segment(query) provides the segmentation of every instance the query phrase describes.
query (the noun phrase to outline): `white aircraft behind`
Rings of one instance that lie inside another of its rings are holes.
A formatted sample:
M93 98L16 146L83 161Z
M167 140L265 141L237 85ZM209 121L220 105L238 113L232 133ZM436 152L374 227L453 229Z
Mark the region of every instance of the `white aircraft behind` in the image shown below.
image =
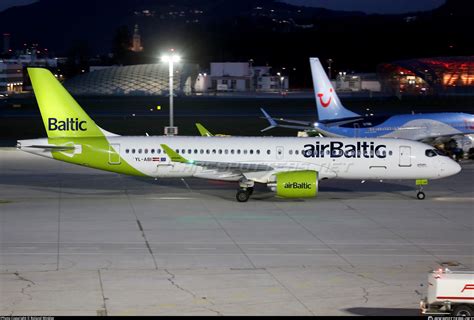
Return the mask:
M456 174L462 169L457 163L426 144L414 141L397 139L336 138L260 137L238 137L134 136L118 136L102 129L91 119L48 70L39 68L28 68L29 73L48 137L44 138L17 141L17 146L20 150L62 161L98 169L131 175L153 177L193 177L240 182L236 197L239 202L247 201L252 193L255 182L265 184L282 197L298 198L313 197L317 194L319 181L326 179L414 179L419 185L426 184L427 179L438 179ZM422 199L426 196L419 187L418 198Z

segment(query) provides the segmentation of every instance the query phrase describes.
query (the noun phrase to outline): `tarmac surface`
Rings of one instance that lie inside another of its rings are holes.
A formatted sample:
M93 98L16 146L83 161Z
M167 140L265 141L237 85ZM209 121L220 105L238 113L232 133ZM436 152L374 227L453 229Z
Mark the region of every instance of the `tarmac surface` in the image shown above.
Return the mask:
M335 180L320 182L320 194L315 199L289 200L276 198L265 187L257 188L248 203L235 202L236 184L194 179L143 179L94 170L35 156L10 148L2 148L0 154L0 315L419 315L419 302L426 292L427 276L430 270L445 266L454 270L474 270L474 162L466 161L460 174L441 180L434 180L425 188L427 199L417 200L413 181L368 182Z

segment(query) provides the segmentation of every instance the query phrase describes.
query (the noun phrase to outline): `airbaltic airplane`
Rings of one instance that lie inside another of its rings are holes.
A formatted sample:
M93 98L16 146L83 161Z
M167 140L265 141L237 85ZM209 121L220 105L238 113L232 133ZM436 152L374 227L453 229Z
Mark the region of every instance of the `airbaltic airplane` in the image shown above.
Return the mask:
M28 68L33 87L48 137L44 138L17 141L17 147L21 150L45 157L102 170L131 175L153 177L195 177L239 182L240 187L236 197L239 202L246 202L252 193L255 182L265 184L282 197L304 198L317 196L318 180L333 178L340 179L415 179L420 186L426 184L427 179L438 179L456 174L461 170L460 166L449 158L441 155L431 147L419 142L399 139L371 139L272 137L211 137L161 136L120 136L106 131L97 126L72 97L48 70L39 68ZM419 188L418 198L423 199L426 195Z
M328 137L363 137L367 138L384 137L399 138L415 140L433 145L453 140L470 142L472 138L466 135L474 134L474 115L463 113L437 113L415 114L405 114L390 116L374 116L366 117L353 112L345 108L340 101L327 76L318 58L310 58L310 63L312 74L319 122L312 122L284 119L275 119L271 117L262 109L265 116L270 123L270 126L262 130L262 132L278 126L303 130L314 130ZM277 121L289 123L289 125L278 124Z

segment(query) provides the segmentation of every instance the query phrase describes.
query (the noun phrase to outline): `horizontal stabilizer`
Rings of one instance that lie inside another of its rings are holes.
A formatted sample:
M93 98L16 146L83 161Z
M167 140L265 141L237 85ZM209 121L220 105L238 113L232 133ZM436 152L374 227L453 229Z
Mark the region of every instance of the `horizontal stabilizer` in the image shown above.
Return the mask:
M43 149L46 151L66 151L73 150L76 148L73 146L65 146L47 145L32 145L30 146L24 146L22 147L28 148L32 148Z
M312 124L311 122L295 120L280 118L276 118L278 119L273 118L262 108L260 108L263 114L264 114L264 118L267 119L270 124L271 125L261 130L261 132L264 132L277 127L290 128L295 129L299 129L303 130L312 129ZM294 124L296 124L299 126L285 125L284 125L277 123L277 121Z
M365 119L362 117L357 117L355 118L344 119L338 120L331 120L321 121L319 122L323 124L327 127L339 126L351 123Z

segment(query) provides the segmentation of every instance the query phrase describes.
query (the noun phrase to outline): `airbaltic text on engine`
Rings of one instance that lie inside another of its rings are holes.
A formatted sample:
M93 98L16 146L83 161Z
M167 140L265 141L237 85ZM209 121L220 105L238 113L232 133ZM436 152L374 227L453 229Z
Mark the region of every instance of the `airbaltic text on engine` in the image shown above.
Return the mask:
M293 182L289 182L284 184L284 188L291 189L311 189L311 184L309 183L304 182L302 183Z
M59 120L56 118L48 118L48 130L53 131L57 131L55 130L62 131L86 131L87 129L85 126L87 122L85 121L81 121L80 122L78 118L66 118L66 120Z
M344 156L348 158L375 158L373 157L382 158L386 158L386 145L381 144L379 145L375 145L374 142L358 142L355 144L345 144L339 141L333 141L328 144L321 144L319 141L314 144L308 144L304 145L305 151L304 149L303 155L308 158L313 157L324 158L326 149L330 152L326 155L332 158L336 158Z

